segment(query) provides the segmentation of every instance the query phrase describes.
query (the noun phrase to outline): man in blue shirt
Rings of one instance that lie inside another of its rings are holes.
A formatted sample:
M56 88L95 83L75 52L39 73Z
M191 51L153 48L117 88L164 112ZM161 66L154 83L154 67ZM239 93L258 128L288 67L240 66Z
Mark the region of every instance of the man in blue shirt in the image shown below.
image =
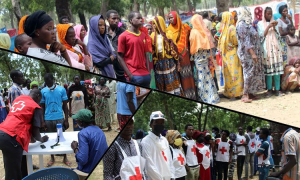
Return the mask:
M68 101L68 97L64 88L54 83L54 78L52 74L48 73L44 75L44 79L46 87L42 89L41 93L42 93L41 107L43 108L44 112L44 121L45 127L47 132L57 132L56 125L57 124L62 124L64 128L63 129L65 130L69 128L68 115L68 110L67 105ZM47 167L49 167L53 165L55 161L54 156L55 155L51 155L51 160L47 163ZM64 154L64 158L63 162L68 166L72 165L71 164L68 160L66 155Z
M137 105L136 90L135 86L121 82L118 82L117 85L117 115L119 123L120 129L121 130L135 112L136 108L137 110Z
M270 167L270 158L271 154L269 142L268 143L269 130L266 128L261 128L259 136L259 138L263 140L262 141L261 145L257 151L256 150L256 154L258 158L258 166L260 167L259 170L259 180L265 180L268 176Z
M93 125L93 121L92 116L93 116L90 110L84 109L80 109L77 114L73 115L72 118L76 120L78 125L82 128L83 128L78 134L78 139L79 143L75 141L74 140L71 144L71 148L74 150L76 161L78 165L77 169L85 173L91 173L92 171L99 162L103 155L106 151L108 147L105 135L101 129L97 126Z

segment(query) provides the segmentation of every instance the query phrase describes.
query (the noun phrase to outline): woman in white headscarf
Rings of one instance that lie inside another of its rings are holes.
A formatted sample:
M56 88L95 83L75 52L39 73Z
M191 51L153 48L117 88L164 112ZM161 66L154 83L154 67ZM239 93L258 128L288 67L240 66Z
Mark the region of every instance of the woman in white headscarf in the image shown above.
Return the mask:
M238 44L239 44L237 53L242 64L244 81L244 89L243 93L242 102L248 103L260 98L254 96L254 94L264 90L265 86L265 82L264 71L263 69L260 49L260 42L259 38L258 33L252 25L252 16L249 7L242 7L239 13L238 18L236 30L238 39Z

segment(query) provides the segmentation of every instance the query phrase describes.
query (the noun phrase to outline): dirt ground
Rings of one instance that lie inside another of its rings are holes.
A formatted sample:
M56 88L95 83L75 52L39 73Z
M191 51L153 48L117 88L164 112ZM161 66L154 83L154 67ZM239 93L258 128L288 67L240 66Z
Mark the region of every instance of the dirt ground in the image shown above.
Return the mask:
M117 128L117 124L116 121L112 123L112 131L107 131L107 128L102 131L105 133L105 134L108 146L109 146L119 133L114 130ZM0 180L4 180L5 173L4 168L2 152L0 150ZM59 156L55 156L56 163L51 167L65 167L70 168L63 163L63 157ZM67 157L70 162L72 162L71 168L76 168L77 166L77 164L75 158L75 154L71 153L73 154L68 154ZM38 155L33 155L33 164L39 166L39 160ZM44 167L48 166L47 165L47 163L50 159L50 157L49 155L45 155L43 159L44 159ZM73 121L70 117L69 119L69 126L72 127L73 127ZM72 131L69 127L69 129L65 131Z

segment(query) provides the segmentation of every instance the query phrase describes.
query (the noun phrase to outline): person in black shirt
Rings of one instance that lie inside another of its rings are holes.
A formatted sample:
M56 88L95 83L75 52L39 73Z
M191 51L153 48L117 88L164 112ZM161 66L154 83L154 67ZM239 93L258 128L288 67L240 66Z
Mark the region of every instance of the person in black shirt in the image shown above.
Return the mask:
M118 51L118 39L121 34L125 31L123 28L119 28L118 25L120 21L120 18L118 12L114 10L109 10L106 15L107 20L109 24L109 25L107 28L107 36L109 39L114 49L114 53L117 54L118 54L117 49ZM126 81L123 68L121 66L118 61L113 61L113 65L117 79L122 81Z

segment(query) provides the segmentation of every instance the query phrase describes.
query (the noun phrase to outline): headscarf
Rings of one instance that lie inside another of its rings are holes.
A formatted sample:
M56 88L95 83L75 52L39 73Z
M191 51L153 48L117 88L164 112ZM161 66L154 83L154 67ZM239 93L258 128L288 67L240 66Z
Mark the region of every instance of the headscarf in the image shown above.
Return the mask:
M6 49L8 50L10 48L11 44L11 39L9 35L10 34L4 33L0 33L0 48Z
M85 39L81 39L80 36L82 27L84 27L84 26L80 24L78 25L77 25L73 27L75 31L75 35L76 39L78 39L82 41ZM85 35L86 37L87 33L85 30Z
M112 47L106 33L102 36L100 33L98 26L99 19L102 18L104 21L104 17L101 15L91 17L89 25L90 25L89 35L89 39L87 47L89 52L92 56L93 60L93 62L97 63L103 61L108 58L112 55L113 55ZM103 68L102 75L104 75L110 77L115 77L113 66L110 64Z
M192 138L195 140L197 140L200 135L204 135L202 136L205 137L205 133L197 130L193 132L193 134Z
M167 141L168 139L169 144L173 144L175 142L175 138L176 139L180 136L182 135L176 130L168 130L166 136Z
M75 50L72 46L67 43L65 39L67 34L68 29L73 26L67 24L58 24L56 28L57 28L58 37L60 42L62 42L60 43L66 47L66 49L67 49L73 52L74 53L76 53L79 57L79 61L77 62L83 63L83 55L79 52Z
M238 12L234 11L230 13L232 14L234 21L234 24L233 24L235 27L237 22L234 18L237 14L237 13Z
M291 59L288 64L289 65L294 66L296 62L300 60L300 57L295 57L291 58Z
M171 32L172 32L172 39L174 43L176 43L178 50L178 52L182 54L183 57L186 53L187 47L187 40L188 32L190 29L190 27L186 25L186 26L182 23L181 19L176 11L171 11L170 14L172 14L174 18L174 24L176 25L170 24L167 29L167 30Z
M210 31L207 29L202 17L201 15L196 14L192 17L191 21L193 28L191 31L190 36L190 51L191 55L193 55L198 52L199 49L202 49L209 50L214 47L214 44L213 44Z
M267 57L270 58L272 53L271 51L272 47L272 43L273 44L275 48L275 52L274 52L277 57L279 49L278 41L276 37L275 31L272 27L271 30L272 28L270 36L269 33L267 35L265 39L266 43L267 53ZM267 22L265 18L265 8L262 14L262 21L264 28L264 29L268 27ZM273 17L272 15L270 22L274 21L273 20ZM268 61L269 66L270 65L270 61Z
M222 16L222 22L223 26L222 30L218 43L218 48L221 52L221 54L225 54L227 50L227 47L229 43L229 35L230 37L229 27L232 25L234 25L234 19L231 13L227 11L228 12L224 12Z
M22 17L19 22L19 30L17 35L19 35L25 33L24 30L24 24L26 20L26 18L29 16L27 15L26 15Z
M37 85L39 88L39 83L36 81L32 81L30 84L30 88L31 90L33 85Z
M252 17L250 9L248 7L244 6L245 7L241 7L241 10L239 12L237 24L241 21L245 21L246 24L250 25L252 22Z
M162 35L163 43L162 45L163 49L163 57L166 58L170 59L173 58L176 60L180 59L179 58L178 50L171 37L170 31L167 31L165 22L163 17L159 16L156 16L153 20L153 22L161 35ZM159 60L157 59L158 55L158 52L157 47L158 49L157 40L157 33L155 29L154 31L151 35L152 41L152 45L154 46L153 53L154 51L153 55L156 54L156 56L153 56L153 60L155 61Z
M24 25L24 30L27 35L31 37L33 37L36 35L34 34L36 29L40 29L41 28L48 23L48 22L53 21L51 17L47 14L46 13L45 11L40 11L40 10L33 13L26 18Z
M262 20L263 16L263 8L261 7L256 7L254 10L254 19L255 19L252 24L252 25L257 31L257 26L258 22Z

